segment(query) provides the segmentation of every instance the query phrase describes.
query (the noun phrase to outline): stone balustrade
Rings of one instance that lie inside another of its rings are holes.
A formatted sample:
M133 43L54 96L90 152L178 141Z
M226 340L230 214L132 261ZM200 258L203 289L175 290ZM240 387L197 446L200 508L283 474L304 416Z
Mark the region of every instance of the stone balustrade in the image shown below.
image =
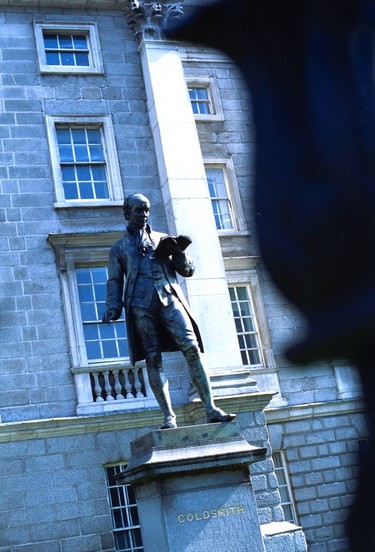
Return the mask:
M109 370L108 368L90 369L90 378L94 402L113 401L120 401L131 400L137 398L144 398L148 396L145 381L144 373L145 369L142 367L121 366L123 367L114 367Z

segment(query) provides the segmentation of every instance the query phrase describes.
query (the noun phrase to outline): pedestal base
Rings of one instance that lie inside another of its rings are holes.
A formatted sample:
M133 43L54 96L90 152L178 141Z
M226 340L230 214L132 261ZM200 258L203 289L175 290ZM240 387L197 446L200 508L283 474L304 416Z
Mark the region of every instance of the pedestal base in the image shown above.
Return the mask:
M224 424L214 424L186 427L149 433L131 444L132 455L128 468L118 478L135 486L145 552L244 552L250 549L259 552L264 550L255 500L251 485L248 467L251 462L264 459L266 449L251 446L240 434L237 424L232 422Z

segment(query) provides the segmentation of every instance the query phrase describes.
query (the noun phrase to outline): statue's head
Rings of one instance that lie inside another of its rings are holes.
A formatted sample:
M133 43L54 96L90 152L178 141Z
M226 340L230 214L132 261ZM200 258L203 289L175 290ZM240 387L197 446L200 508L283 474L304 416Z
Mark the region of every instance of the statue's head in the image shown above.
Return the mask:
M136 193L130 195L125 198L123 206L123 210L125 219L137 227L142 228L147 224L149 213L150 207L150 203L147 197L140 193Z

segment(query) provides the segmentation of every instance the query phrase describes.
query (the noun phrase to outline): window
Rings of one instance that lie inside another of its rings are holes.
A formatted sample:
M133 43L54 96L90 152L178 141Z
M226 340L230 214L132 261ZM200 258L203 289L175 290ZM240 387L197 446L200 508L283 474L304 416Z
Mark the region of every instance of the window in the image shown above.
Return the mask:
M76 117L68 118L47 116L47 128L51 154L57 201L55 207L110 205L115 201L117 205L122 203L124 193L122 187L113 129L109 116L96 118L86 117Z
M66 66L85 67L89 66L89 58L88 37L84 34L76 32L77 33L59 33L55 31L43 31L43 36L46 59L46 64L53 66Z
M106 307L105 303L106 299L106 285L108 273L107 267L101 266L76 267L76 275L84 338L88 362L103 359L112 359L128 357L129 356L124 318L122 317L116 321L109 324L102 324L101 320Z
M223 115L218 88L215 79L211 78L201 78L195 79L187 78L187 86L190 100L194 116L196 121L223 121Z
M272 455L275 468L275 473L277 478L279 491L281 498L281 505L283 509L285 520L286 521L296 524L298 523L291 485L285 458L283 451L274 451Z
M227 276L229 296L232 304L234 322L237 332L239 348L242 357L243 367L247 366L250 373L253 373L260 391L274 391L275 395L270 403L270 407L279 406L284 406L288 403L282 396L278 377L277 366L274 355L262 293L256 268L261 257L224 257L224 264Z
M69 200L90 199L109 199L106 171L106 167L103 144L102 132L101 128L69 127L62 126L56 128L57 139L62 177L62 181L65 199Z
M116 481L115 476L126 468L126 465L114 465L106 468L106 479L108 496L114 535L116 552L142 552L143 548L141 532L134 488L128 484L121 484Z
M208 88L204 87L193 86L188 88L189 95L191 102L192 107L194 115L205 115L212 114L213 110Z
M103 71L100 49L96 25L91 23L73 24L51 24L37 23L35 26L35 33L38 52L40 69L42 73L76 73L80 74L95 73L102 73Z
M106 324L101 322L105 308L106 294L107 269L110 246L121 237L122 232L94 232L81 234L50 234L48 240L56 252L56 257L61 274L61 281L72 368L75 380L78 402L76 411L78 415L103 414L115 411L125 411L158 406L149 385L145 363L140 361L135 367L130 364L124 312L119 320Z
M223 168L206 168L206 174L211 200L212 207L215 219L216 227L219 230L234 230L234 220L232 208L228 193L224 172Z
M233 163L231 159L227 159L222 162L218 160L205 159L204 161L207 183L214 217L217 230L221 233L232 233L246 230L246 226L242 209L241 202L236 181Z
M230 286L229 290L233 314L235 322L240 350L242 358L243 365L256 366L263 365L262 354L259 339L249 287L239 286Z

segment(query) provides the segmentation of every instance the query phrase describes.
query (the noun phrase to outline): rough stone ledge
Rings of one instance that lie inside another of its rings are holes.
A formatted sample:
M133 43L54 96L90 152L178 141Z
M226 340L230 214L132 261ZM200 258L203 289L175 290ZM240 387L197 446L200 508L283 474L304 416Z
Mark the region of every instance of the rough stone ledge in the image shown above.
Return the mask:
M268 424L278 423L316 417L333 416L356 412L363 412L365 408L363 401L359 399L355 399L353 400L342 400L327 402L312 403L308 404L282 407L280 408L269 408L265 410L266 419Z
M0 443L33 439L42 439L51 437L110 431L119 431L130 428L159 427L162 417L159 408L152 409L132 410L104 415L99 415L53 418L13 422L7 422L0 424ZM216 404L227 411L231 410L237 413L249 412L263 409L271 400L273 393L253 393L232 397L216 398ZM176 409L177 418L185 425L191 425L205 417L201 401L193 401L181 408Z

